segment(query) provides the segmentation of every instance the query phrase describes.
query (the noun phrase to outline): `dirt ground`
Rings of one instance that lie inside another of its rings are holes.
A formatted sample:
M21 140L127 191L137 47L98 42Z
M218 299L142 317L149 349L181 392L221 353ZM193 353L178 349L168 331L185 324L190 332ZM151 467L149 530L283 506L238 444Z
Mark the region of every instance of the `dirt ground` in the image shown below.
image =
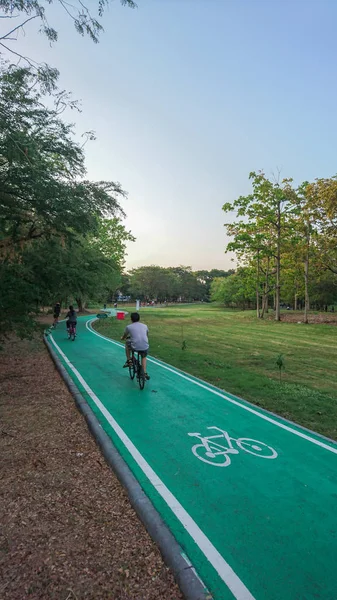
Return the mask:
M89 433L84 420L75 407L74 401L55 368L41 340L29 341L11 340L0 357L0 565L0 600L80 600L84 599L129 600L180 600L182 596L160 554L131 507L126 494L115 476L106 464Z
M308 320L309 324L322 324L337 325L337 312L315 312L313 311L308 313ZM303 321L303 312L297 311L284 311L281 316L281 320L285 322L297 323Z

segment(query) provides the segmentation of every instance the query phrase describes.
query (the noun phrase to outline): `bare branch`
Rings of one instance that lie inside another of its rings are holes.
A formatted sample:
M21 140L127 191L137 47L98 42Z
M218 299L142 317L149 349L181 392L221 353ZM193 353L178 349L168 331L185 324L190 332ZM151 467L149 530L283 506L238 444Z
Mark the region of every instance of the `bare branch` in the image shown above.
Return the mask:
M29 59L26 57L25 57L19 53L16 52L1 42L0 41L0 45L6 49L9 52L17 56L22 60L26 61L32 68L36 69L38 63L37 63L31 59Z
M38 14L34 16L29 18L25 21L14 28L5 35L1 37L0 38L1 39L8 39L9 34L10 35L19 29L24 27L28 22L33 20L37 18Z

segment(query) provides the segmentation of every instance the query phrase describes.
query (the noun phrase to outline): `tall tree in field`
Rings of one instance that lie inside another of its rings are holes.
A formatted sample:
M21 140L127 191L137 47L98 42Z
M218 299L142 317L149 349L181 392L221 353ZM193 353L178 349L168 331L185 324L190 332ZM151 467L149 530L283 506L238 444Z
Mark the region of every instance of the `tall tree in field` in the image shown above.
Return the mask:
M304 322L308 324L308 314L310 307L310 297L309 293L310 283L310 268L311 258L314 262L315 252L315 243L317 240L317 226L319 226L320 215L316 205L311 200L309 191L310 189L308 182L304 182L296 190L292 190L288 195L289 201L292 207L292 225L291 234L288 238L290 252L293 256L293 263L301 264L303 268L304 286ZM295 264L292 270L297 271Z
M259 286L261 254L272 259L275 272L275 320L280 321L281 260L282 247L289 233L289 220L291 207L289 203L288 198L290 192L291 180L284 178L281 182L268 180L263 172L251 172L250 176L253 188L252 194L240 197L232 203L225 203L223 209L226 213L235 211L241 220L237 220L232 224L227 224L227 233L234 236L234 241L226 248L236 250L235 245L244 256L245 252L245 243L248 256L255 256L257 267L256 271L257 291Z

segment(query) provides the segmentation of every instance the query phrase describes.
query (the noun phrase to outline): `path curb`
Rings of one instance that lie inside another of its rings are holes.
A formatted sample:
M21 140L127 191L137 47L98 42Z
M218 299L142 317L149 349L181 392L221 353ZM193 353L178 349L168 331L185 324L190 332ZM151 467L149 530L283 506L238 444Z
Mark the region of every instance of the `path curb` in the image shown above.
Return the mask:
M48 340L48 336L44 334L44 342L60 374L74 398L77 407L84 416L88 428L100 449L106 461L112 469L127 492L131 504L153 540L157 545L167 566L171 569L183 595L188 600L212 600L212 597L198 576L194 568L185 556L183 551L132 473L130 469L113 444L111 440L103 429L94 413L63 365Z

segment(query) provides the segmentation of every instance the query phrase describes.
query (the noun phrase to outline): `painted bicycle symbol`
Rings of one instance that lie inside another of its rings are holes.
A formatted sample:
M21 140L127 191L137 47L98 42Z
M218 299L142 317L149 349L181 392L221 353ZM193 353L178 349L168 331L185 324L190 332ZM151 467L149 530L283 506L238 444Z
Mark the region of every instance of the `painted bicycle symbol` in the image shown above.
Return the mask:
M247 438L240 438L236 439L232 437L225 431L215 426L207 427L208 430L215 430L219 432L217 435L203 436L199 433L188 433L189 436L198 438L201 442L192 447L193 454L199 459L214 466L226 467L231 464L230 454L238 454L240 450L261 458L270 459L275 459L278 455L276 451L271 447L262 442ZM213 441L218 439L226 440L223 444ZM235 449L234 445L238 446Z

